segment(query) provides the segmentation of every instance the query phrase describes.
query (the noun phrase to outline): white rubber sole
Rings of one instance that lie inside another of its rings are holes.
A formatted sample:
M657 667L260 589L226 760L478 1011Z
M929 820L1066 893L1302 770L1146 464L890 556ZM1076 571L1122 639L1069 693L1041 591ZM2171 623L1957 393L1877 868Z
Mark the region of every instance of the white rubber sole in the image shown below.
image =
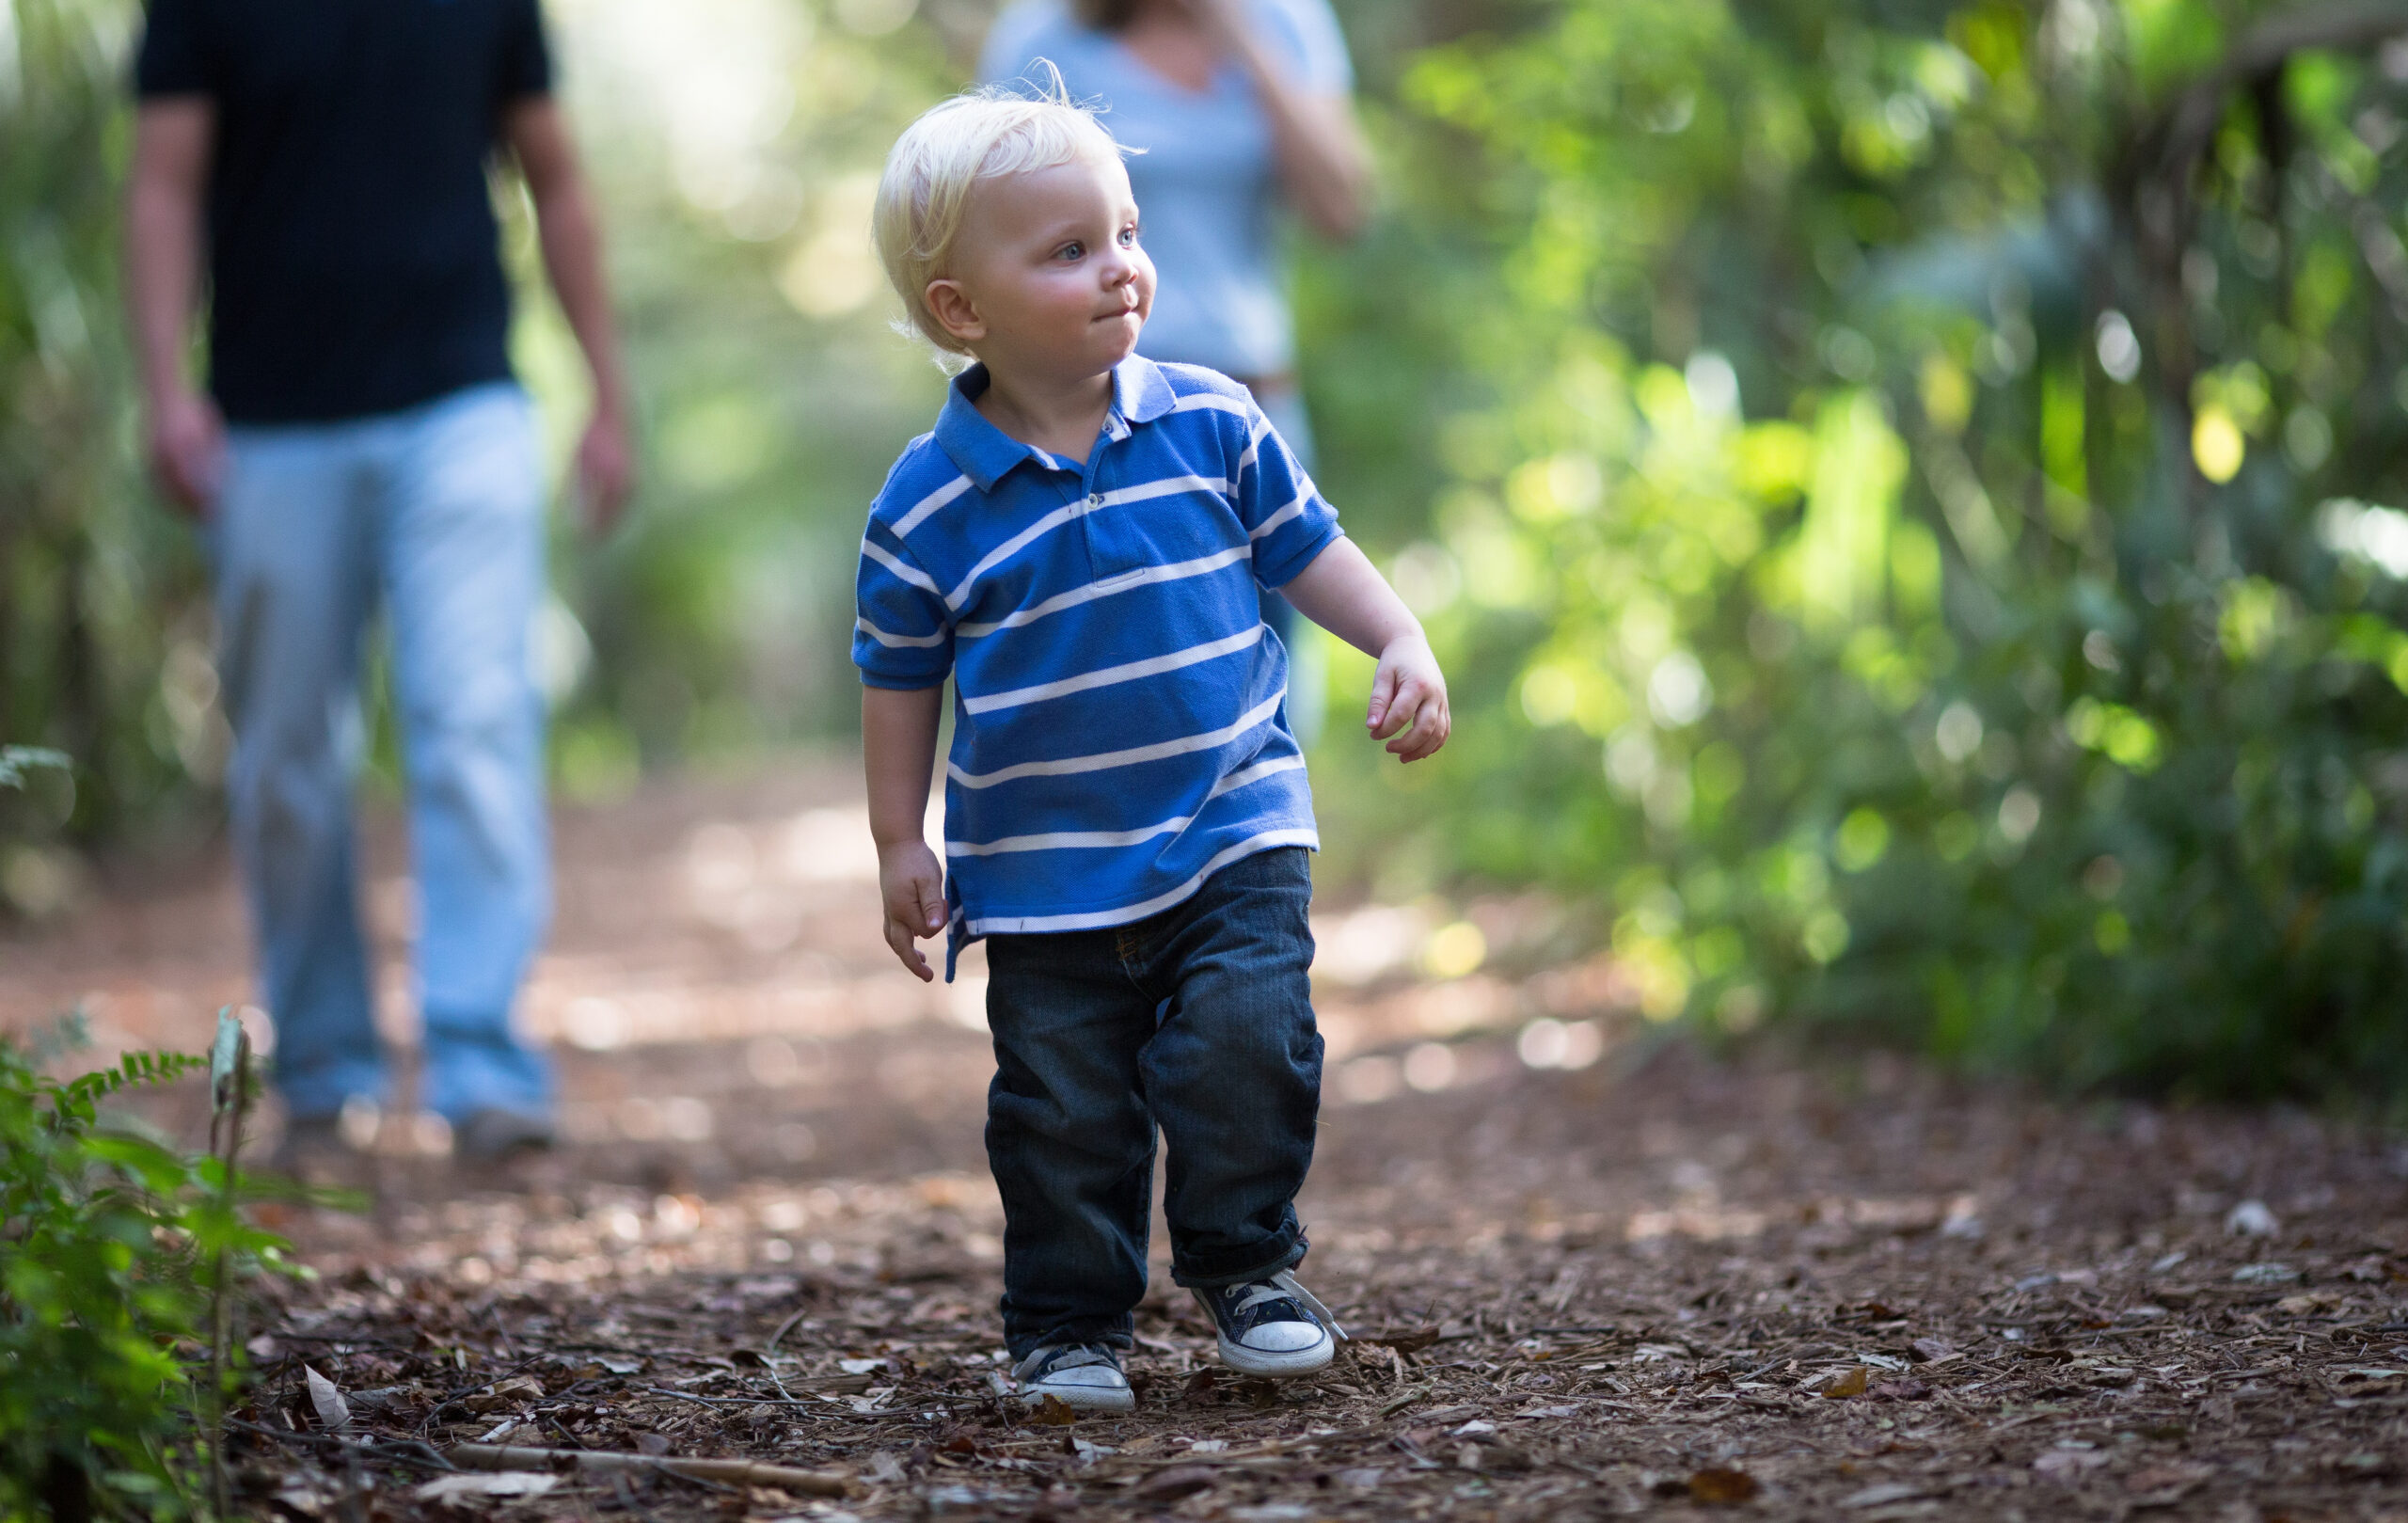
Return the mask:
M1325 1326L1318 1342L1297 1350L1275 1352L1250 1349L1221 1337L1217 1341L1219 1356L1224 1364L1237 1372L1256 1378L1287 1379L1313 1372L1328 1366L1334 1358L1336 1341Z
M1117 1388L1090 1386L1051 1385L1040 1382L1022 1387L1021 1399L1030 1407L1040 1406L1045 1396L1052 1395L1075 1410L1126 1413L1135 1410L1136 1403L1133 1391L1125 1386Z

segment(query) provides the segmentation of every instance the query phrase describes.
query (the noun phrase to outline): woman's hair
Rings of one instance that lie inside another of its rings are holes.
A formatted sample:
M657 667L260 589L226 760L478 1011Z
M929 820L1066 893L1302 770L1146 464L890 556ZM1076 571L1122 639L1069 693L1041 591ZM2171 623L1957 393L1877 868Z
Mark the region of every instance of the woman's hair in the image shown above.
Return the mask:
M1117 161L1123 151L1089 110L1070 101L1053 64L1038 60L1050 78L1032 94L994 86L966 92L927 110L902 134L887 158L875 200L874 235L881 262L917 333L943 352L965 353L964 347L935 320L924 298L928 282L945 276L972 187L982 180L1038 170L1088 158Z
M1133 22L1139 0L1074 0L1073 10L1077 20L1089 28L1110 31L1124 30Z

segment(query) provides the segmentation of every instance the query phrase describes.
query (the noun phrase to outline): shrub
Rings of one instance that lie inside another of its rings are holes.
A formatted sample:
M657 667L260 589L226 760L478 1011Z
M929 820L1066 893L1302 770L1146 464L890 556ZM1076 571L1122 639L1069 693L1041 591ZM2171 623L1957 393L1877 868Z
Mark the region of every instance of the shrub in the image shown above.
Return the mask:
M218 1274L234 1283L263 1271L289 1272L283 1242L238 1216L222 1160L185 1154L102 1118L101 1102L129 1087L172 1081L208 1066L188 1055L137 1051L113 1066L63 1082L45 1076L43 1051L0 1039L0 1515L83 1515L96 1495L124 1513L182 1517L196 1513L193 1482L204 1461L199 1419L224 1399L207 1388L210 1309ZM240 1349L230 1349L225 1379L234 1379Z

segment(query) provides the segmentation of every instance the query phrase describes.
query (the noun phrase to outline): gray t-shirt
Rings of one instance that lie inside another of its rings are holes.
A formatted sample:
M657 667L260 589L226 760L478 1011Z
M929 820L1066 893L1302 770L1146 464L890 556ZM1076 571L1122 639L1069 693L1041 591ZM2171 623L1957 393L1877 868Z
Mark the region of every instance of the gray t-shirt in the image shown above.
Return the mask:
M1292 323L1277 262L1279 193L1269 124L1244 71L1232 63L1219 67L1207 91L1191 91L1150 71L1114 35L1083 26L1062 0L1019 0L999 16L981 56L980 77L992 84L1043 76L1035 60L1052 60L1073 98L1099 107L1102 123L1119 143L1146 151L1127 160L1148 249L1161 275L1157 299L1138 349L1150 359L1204 365L1242 378L1276 374L1293 364ZM1296 85L1314 94L1342 94L1352 87L1352 71L1341 32L1325 0L1248 0L1257 29Z

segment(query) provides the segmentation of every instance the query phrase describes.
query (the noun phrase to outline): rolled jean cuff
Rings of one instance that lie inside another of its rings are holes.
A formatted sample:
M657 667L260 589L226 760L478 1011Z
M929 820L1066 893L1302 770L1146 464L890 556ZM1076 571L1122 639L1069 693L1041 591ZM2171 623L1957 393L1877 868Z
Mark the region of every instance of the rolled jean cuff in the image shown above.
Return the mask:
M1208 1290L1254 1281L1293 1267L1304 1260L1310 1245L1301 1226L1291 1226L1256 1252L1249 1253L1247 1265L1231 1271L1215 1264L1172 1263L1172 1280L1183 1288Z
M1015 1363L1039 1349L1062 1344L1101 1344L1125 1352L1134 1348L1133 1316L1125 1314L1116 1318L1095 1319L1091 1318L1072 1319L1034 1333L1007 1333L1006 1340L1007 1354Z

